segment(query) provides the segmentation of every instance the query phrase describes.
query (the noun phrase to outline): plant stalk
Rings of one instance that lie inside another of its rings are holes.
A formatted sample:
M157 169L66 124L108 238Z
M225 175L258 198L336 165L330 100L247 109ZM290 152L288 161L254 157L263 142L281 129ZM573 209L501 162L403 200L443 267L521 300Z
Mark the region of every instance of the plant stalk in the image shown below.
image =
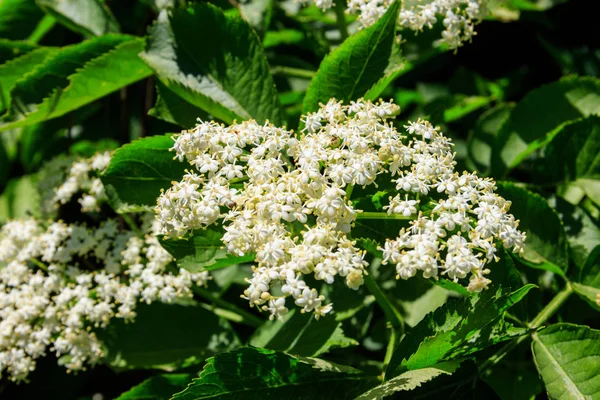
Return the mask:
M334 9L336 17L336 21L340 34L341 40L342 42L347 39L349 35L348 32L348 28L345 17L346 1L344 0L336 0L336 3Z
M306 78L311 79L315 76L315 71L308 70L297 68L285 66L276 66L270 69L273 75L284 75L293 77Z
M383 364L383 368L384 372L391 359L398 340L404 332L404 326L403 317L394 305L390 301L377 284L371 273L364 277L366 286L370 293L374 296L376 301L383 311L390 328L391 332Z
M124 212L121 216L125 222L130 228L133 231L140 237L144 237L144 234L133 220L129 214L125 213Z
M402 215L396 214L391 214L389 215L385 212L360 212L362 213L357 213L356 218L358 220L362 219L373 220L412 220L416 219L416 216L412 216L406 217Z
M243 318L238 321L234 321L256 328L262 325L264 321L252 314L238 307L231 303L221 299L215 296L209 291L203 288L196 286L193 287L193 292L202 298L214 304L214 305L239 315Z

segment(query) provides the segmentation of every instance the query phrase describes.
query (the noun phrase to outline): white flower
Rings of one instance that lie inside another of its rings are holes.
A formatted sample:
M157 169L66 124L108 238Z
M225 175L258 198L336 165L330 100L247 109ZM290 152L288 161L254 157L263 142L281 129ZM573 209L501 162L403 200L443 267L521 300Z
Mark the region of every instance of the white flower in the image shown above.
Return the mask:
M147 302L158 301L169 303L177 299L191 297L191 285L204 285L210 277L207 272L192 274L184 270L173 273L166 270L173 258L159 245L151 216L135 216L149 234L139 238L136 233L122 227L124 222L113 218L101 221L98 226L90 227L83 224L67 224L61 221L40 222L31 218L10 221L0 228L0 262L7 264L0 269L0 374L14 381L24 380L35 368L37 359L52 350L58 356L67 355L65 366L72 370L79 370L99 362L104 356L101 342L90 329L94 327L106 327L113 318L134 319L136 306L142 300ZM86 212L98 204L104 191L100 180L89 176L90 171L105 169L110 160L110 155L105 154L74 163L57 163L70 174L64 179L76 183L76 190L66 190L65 183L54 182L60 189L55 192L52 187L45 188L52 193L63 193L65 201L69 201L75 193L82 190L84 194L78 200Z
M287 310L284 299L292 297L295 305L319 318L332 310L332 304L325 304L325 297L307 284L305 277L312 274L314 279L330 284L341 277L349 288L356 290L364 283L365 265L364 254L348 236L361 211L348 198L349 193L380 183L388 190L389 202L384 208L390 216L398 215L407 220L396 238L390 238L383 247L383 263L395 264L398 278L407 279L416 275L436 279L441 275L456 281L470 278L469 290L479 290L487 286L485 265L496 258L496 242L518 253L526 236L517 230L518 222L508 213L509 203L494 193L494 181L466 173L456 174L452 142L426 120L410 121L401 134L388 120L400 111L392 102L358 100L346 106L332 98L316 112L304 116L305 128L302 137L269 124L262 125L249 121L227 127L210 122L201 122L193 129L176 136L173 149L178 159L185 160L194 168L157 199L156 218L160 232L169 237L179 237L221 221L225 230L222 240L228 252L237 256L255 254L256 265L242 297L260 310L270 312L272 318L280 318ZM431 8L424 14L428 25L440 10ZM199 160L213 160L218 169L206 168ZM415 19L405 14L407 21Z

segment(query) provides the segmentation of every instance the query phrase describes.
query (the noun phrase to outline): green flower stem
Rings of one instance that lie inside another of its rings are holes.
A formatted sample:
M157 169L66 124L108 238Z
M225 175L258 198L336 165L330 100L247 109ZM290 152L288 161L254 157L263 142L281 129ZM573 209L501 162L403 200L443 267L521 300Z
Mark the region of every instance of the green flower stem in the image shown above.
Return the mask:
M316 72L314 71L297 68L290 67L284 66L276 66L271 69L271 73L274 75L284 75L294 77L305 78L312 79Z
M349 36L348 29L345 17L346 1L341 0L337 0L334 9L336 17L336 21L340 34L341 40L344 41Z
M56 23L56 19L50 15L46 14L38 24L27 40L32 43L36 44L54 27Z
M528 324L531 329L536 329L543 325L546 321L554 315L568 298L569 298L573 291L571 284L567 282L564 289L555 296L540 312L532 321Z
M48 272L48 267L43 263L39 260L34 258L33 259L29 260L39 268L45 272Z
M121 216L125 222L138 236L143 237L144 237L144 234L133 220L129 214L125 213L124 212Z
M364 277L366 286L370 293L374 296L376 301L383 311L387 321L390 325L391 329L391 333L383 365L384 372L391 359L398 340L404 332L404 324L402 315L390 301L377 284L372 275L373 274L369 274Z
M570 296L572 294L573 290L569 282L567 282L565 288L554 297L538 314L528 325L530 329L535 330L540 327L557 312L564 303ZM481 365L479 369L481 373L499 362L509 353L521 343L530 337L530 335L524 335L515 339L508 343L483 363Z
M347 185L345 189L346 195L346 199L349 200L350 200L354 187L354 185L350 184L348 185Z
M360 212L362 213L357 213L356 218L358 220L364 219L371 220L414 220L418 216L412 216L406 217L402 215L397 214L393 214L389 215L385 212Z
M217 297L209 291L201 287L195 286L192 289L195 294L219 307L223 310L225 310L238 316L239 317L233 317L224 313L217 313L218 309L213 309L215 313L227 319L256 328L262 325L264 321L256 316L238 307L231 303Z

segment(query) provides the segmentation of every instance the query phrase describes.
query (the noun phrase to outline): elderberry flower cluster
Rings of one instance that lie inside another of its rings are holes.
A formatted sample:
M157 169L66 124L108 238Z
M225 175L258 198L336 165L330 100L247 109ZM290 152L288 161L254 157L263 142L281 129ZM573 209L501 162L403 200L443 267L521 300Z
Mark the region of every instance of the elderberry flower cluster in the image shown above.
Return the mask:
M356 289L362 285L365 269L364 253L349 236L355 221L363 213L350 200L350 194L374 184L390 190L389 203L385 207L389 218L405 225L396 239L387 241L383 247L384 263L395 264L399 278L407 279L421 270L423 277L436 279L443 274L456 281L470 276L469 291L480 291L488 285L486 264L496 258L496 243L520 252L525 236L517 230L518 221L507 212L510 204L493 192L495 182L468 173L456 174L452 142L427 122L419 120L406 126L407 135L400 134L388 120L400 112L394 103L361 100L345 105L332 99L317 111L302 117L305 127L302 136L267 123L262 125L249 121L227 127L211 122L201 122L193 129L175 136L176 159L185 160L194 168L159 197L156 211L161 233L177 238L222 221L225 232L222 239L229 253L238 256L253 254L257 263L242 297L261 310L270 312L272 318L280 318L288 311L286 299L290 298L304 312L313 312L317 318L331 312L332 306L304 279L309 275L330 285L340 276L349 288Z
M443 27L441 38L437 41L437 45L446 45L451 49L456 49L466 42L470 41L475 34L474 27L485 15L485 6L482 0L430 0L426 1L416 0L403 0L398 22L401 28L408 29L412 31L419 32L426 28L431 29L438 21L442 21ZM346 12L358 15L358 21L361 27L367 27L373 25L387 10L392 3L392 0L348 0ZM315 0L315 5L324 10L331 8L335 3L331 0Z
M46 164L40 186L42 194L42 208L45 213L50 215L61 206L72 200L75 195L79 195L77 202L81 205L81 212L99 212L101 203L107 200L103 185L98 176L101 172L105 170L110 162L111 156L110 152L104 152L87 159L83 158L79 159L71 157L58 157Z
M171 270L172 257L163 249L155 236L156 226L152 215L140 216L142 232L149 232L144 236L124 227L122 221L117 218L103 219L93 226L59 221L39 221L32 218L8 221L0 230L0 375L18 381L24 380L35 368L37 359L52 350L58 357L66 356L64 365L71 370L81 370L102 360L104 355L103 346L92 328L105 328L114 317L130 321L135 319L137 306L140 302L151 303L157 301L169 303L192 295L192 285L204 285L209 278L207 272L192 274L185 270ZM63 184L54 193L76 198L82 193L86 197L85 171L104 169L110 158L102 154L87 161L76 161L70 169L69 180L76 175L79 189L67 190Z

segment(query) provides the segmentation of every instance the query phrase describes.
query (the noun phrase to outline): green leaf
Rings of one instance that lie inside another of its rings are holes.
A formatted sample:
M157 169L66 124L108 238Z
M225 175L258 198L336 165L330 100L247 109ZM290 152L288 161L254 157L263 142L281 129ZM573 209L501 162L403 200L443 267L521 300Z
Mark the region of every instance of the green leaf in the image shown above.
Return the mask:
M239 346L239 341L229 323L202 307L195 305L183 305L155 303L149 305L142 304L136 309L137 315L134 322L126 323L122 320L115 320L104 330L96 333L106 346L107 360L112 366L123 368L163 368L169 370L201 362L208 356Z
M600 151L600 117L591 116L586 118L570 122L563 125L552 134L553 138L544 150L544 157L542 158L540 174L536 175L537 180L541 180L545 183L554 183L575 181L579 179L600 179L600 159L598 155Z
M302 400L337 398L342 394L346 398L351 398L377 384L377 379L365 376L355 370L335 365L319 359L301 359L270 350L254 348L243 348L232 352L217 355L209 359L199 378L195 379L184 391L173 396L173 400L228 399L286 398Z
M493 98L486 96L463 96L455 95L452 100L454 104L444 110L444 122L449 123L457 121L466 116L486 106L492 102Z
M2 114L10 107L10 92L14 86L14 84L26 74L33 70L36 66L40 64L48 57L56 53L59 50L56 48L42 47L28 52L21 56L8 61L4 64L0 65L0 114Z
M485 373L482 379L491 386L501 400L530 400L535 399L537 395L542 393L543 389L543 384L531 359L529 352L522 359L512 360L497 364Z
M590 77L570 77L541 87L530 92L525 97L515 108L508 119L503 125L496 138L492 156L492 172L497 176L504 174L506 170L514 168L531 153L547 144L552 137L552 132L566 122L592 115L600 114L600 80Z
M180 181L184 173L186 164L173 159L173 153L169 151L174 142L169 135L163 136L153 136L141 139L125 145L116 150L107 169L101 177L103 183L112 205L118 213L134 209L138 206L154 206L161 190L169 188L173 181Z
M10 60L24 55L37 48L35 44L30 43L26 41L13 41L2 38L0 38L0 64L3 64Z
M536 366L544 382L548 396L552 399L562 400L581 399L594 399L600 397L600 331L577 325L562 323L549 326L532 335L532 350Z
M592 217L580 206L575 206L559 197L555 197L548 200L550 206L554 208L560 217L566 233L569 246L569 257L578 267L582 267L585 263L593 249L600 243L600 228Z
M397 392L404 391L410 391L419 387L423 384L432 380L441 375L452 375L461 364L457 362L445 362L432 367L414 370L403 373L364 393L357 397L356 400L380 400L392 395Z
M47 13L51 15L60 23L72 30L85 36L100 36L107 33L118 33L120 29L118 23L104 2L100 0L36 0L36 3Z
M383 76L374 84L371 87L363 96L366 99L374 101L378 100L382 92L398 77L406 71L406 64L401 52L399 45L392 45L392 52L389 58L387 67L383 72Z
M204 3L195 3L184 9L175 9L162 11L157 22L151 29L147 49L141 55L156 73L158 77L168 88L191 104L202 109L227 123L231 123L234 119L241 120L255 119L260 123L270 120L274 124L282 124L282 115L278 97L264 52L255 33L249 25L238 16L224 15L217 7ZM198 38L213 38L198 47Z
M43 17L43 13L36 5L34 0L2 0L0 3L0 37L6 39L17 40L26 39L32 31L39 20Z
M104 96L150 75L151 71L137 55L143 47L144 40L123 35L109 34L64 48L47 58L31 72L16 82L11 91L11 106L8 113L4 118L5 123L0 126L0 130L29 125L61 116L69 112L92 102Z
M207 121L209 118L205 111L189 103L181 97L180 97L160 81L156 83L157 95L157 99L153 108L147 114L170 123L175 124L187 129L194 127L198 123L197 119L200 118Z
M396 0L376 23L370 27L360 31L346 39L338 48L325 57L307 90L303 105L303 113L316 111L319 107L319 103L325 103L331 98L347 101L355 100L368 94L372 98L378 96L383 88L393 79L400 69L398 62L395 40L395 34L400 4Z
M190 236L180 239L159 238L161 245L176 259L179 266L193 272L219 269L238 264L253 262L255 258L254 254L250 254L242 256L235 256L228 253L221 240L223 233L215 229L211 228L204 230L196 230Z
M394 376L406 370L413 370L432 366L440 362L460 358L500 342L527 333L526 329L515 328L503 321L503 313L523 298L535 285L529 284L511 293L505 293L502 288L490 289L469 298L453 299L427 316L413 329L407 334L395 351L386 372L386 376Z
M193 378L193 374L183 374L162 374L151 377L145 380L119 396L116 400L169 400L173 394L183 390L187 385L189 381Z
M580 272L579 276L576 281L571 284L575 292L585 301L600 312L600 246L599 244L591 253Z
M359 345L357 341L344 335L342 324L334 318L323 318L316 320L312 315L293 309L285 316L285 321L270 321L262 325L249 340L249 345L282 351L292 355L315 357L325 353L334 348L342 348Z
M508 182L498 182L497 187L497 192L506 199L512 202L510 211L519 221L519 229L527 234L523 255L519 256L525 264L534 268L545 269L564 276L568 263L568 246L566 234L562 223L557 213L544 198L525 189Z

